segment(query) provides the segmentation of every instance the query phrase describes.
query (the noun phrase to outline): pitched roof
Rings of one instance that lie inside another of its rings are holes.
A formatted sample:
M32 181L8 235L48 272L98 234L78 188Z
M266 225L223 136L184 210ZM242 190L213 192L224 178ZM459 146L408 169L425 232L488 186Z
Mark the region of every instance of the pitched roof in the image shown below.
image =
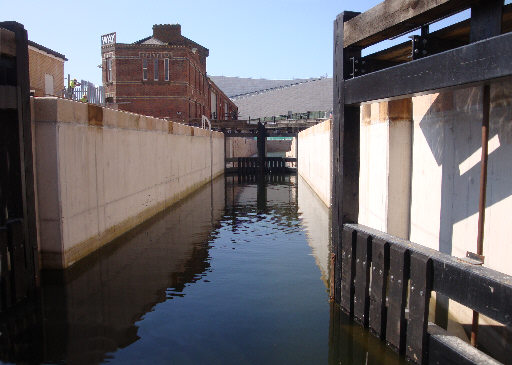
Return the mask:
M333 78L320 78L290 86L250 95L233 98L233 100L238 107L241 119L270 117L274 116L285 115L290 111L294 113L303 113L309 111L332 111L333 107Z
M205 47L204 47L197 43L182 35L180 35L179 39L174 40L171 42L166 42L156 38L153 36L149 36L134 42L131 44L150 45L169 45L188 46L195 47L199 49L207 56L209 55L209 50Z
M229 77L223 76L209 76L223 91L227 95L231 98L252 93L266 91L277 88L284 87L316 79L304 79L282 80L255 79L249 78Z
M46 47L34 42L30 40L28 40L28 45L38 49L51 55L55 56L55 57L63 59L64 61L68 61L68 59L62 54L52 50Z

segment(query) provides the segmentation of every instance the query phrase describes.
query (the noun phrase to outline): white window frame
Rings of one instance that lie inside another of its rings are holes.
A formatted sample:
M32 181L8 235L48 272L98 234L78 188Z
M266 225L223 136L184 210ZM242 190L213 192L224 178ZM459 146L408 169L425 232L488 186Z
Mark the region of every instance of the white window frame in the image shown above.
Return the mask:
M142 61L142 77L143 81L147 81L148 79L148 60L147 58L143 58Z
M170 77L169 68L169 58L165 58L164 61L164 79L165 81L169 81Z
M155 58L153 62L154 72L154 81L158 81L159 79L159 71L158 67L159 65L158 58Z
M107 58L106 59L106 78L107 82L112 82L112 59L113 58L109 57Z

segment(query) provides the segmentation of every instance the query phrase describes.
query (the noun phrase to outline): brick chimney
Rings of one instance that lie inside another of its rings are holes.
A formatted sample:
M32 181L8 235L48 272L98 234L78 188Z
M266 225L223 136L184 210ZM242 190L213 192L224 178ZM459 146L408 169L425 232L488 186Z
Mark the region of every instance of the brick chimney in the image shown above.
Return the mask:
M181 38L181 24L159 24L153 26L153 37L157 39L166 43L171 43Z

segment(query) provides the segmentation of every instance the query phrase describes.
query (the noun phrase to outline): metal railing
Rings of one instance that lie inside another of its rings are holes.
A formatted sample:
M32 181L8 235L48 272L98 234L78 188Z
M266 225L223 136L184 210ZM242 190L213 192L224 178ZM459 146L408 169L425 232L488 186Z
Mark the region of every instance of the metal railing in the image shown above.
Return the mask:
M81 101L101 105L105 105L105 91L103 86L96 86L92 83L85 80L81 80L78 86L72 88L69 86L62 90L61 97L77 101Z

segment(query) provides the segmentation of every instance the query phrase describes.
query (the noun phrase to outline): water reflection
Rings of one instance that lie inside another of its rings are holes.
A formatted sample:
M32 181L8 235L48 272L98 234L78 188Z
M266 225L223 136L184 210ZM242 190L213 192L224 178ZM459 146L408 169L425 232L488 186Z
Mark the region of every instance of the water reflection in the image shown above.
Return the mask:
M329 212L304 182L295 176L240 179L236 176L218 179L172 208L144 224L66 271L44 272L41 302L18 308L18 313L0 319L0 360L9 362L87 364L110 363L243 364L338 364L365 364L374 359L395 359L377 339L369 336L329 305L327 289L329 245Z
M305 230L308 244L311 248L315 261L321 272L321 277L327 289L329 287L330 267L329 263L330 249L331 246L330 241L330 209L318 198L316 194L308 184L302 177L298 176L298 206L301 217L303 229Z
M208 255L208 242L223 213L224 203L224 188L222 179L216 179L209 189L203 189L171 209L139 227L91 257L73 266L70 270L45 273L43 297L45 325L45 361L56 361L66 358L69 363L89 364L102 362L105 354L130 345L139 339L136 323L158 303L181 296L185 286L202 278L209 268Z
M381 340L371 334L361 326L354 323L336 304L330 304L329 350L329 365L339 364L378 365L396 365L400 364L404 365L408 363L396 353L387 348Z

